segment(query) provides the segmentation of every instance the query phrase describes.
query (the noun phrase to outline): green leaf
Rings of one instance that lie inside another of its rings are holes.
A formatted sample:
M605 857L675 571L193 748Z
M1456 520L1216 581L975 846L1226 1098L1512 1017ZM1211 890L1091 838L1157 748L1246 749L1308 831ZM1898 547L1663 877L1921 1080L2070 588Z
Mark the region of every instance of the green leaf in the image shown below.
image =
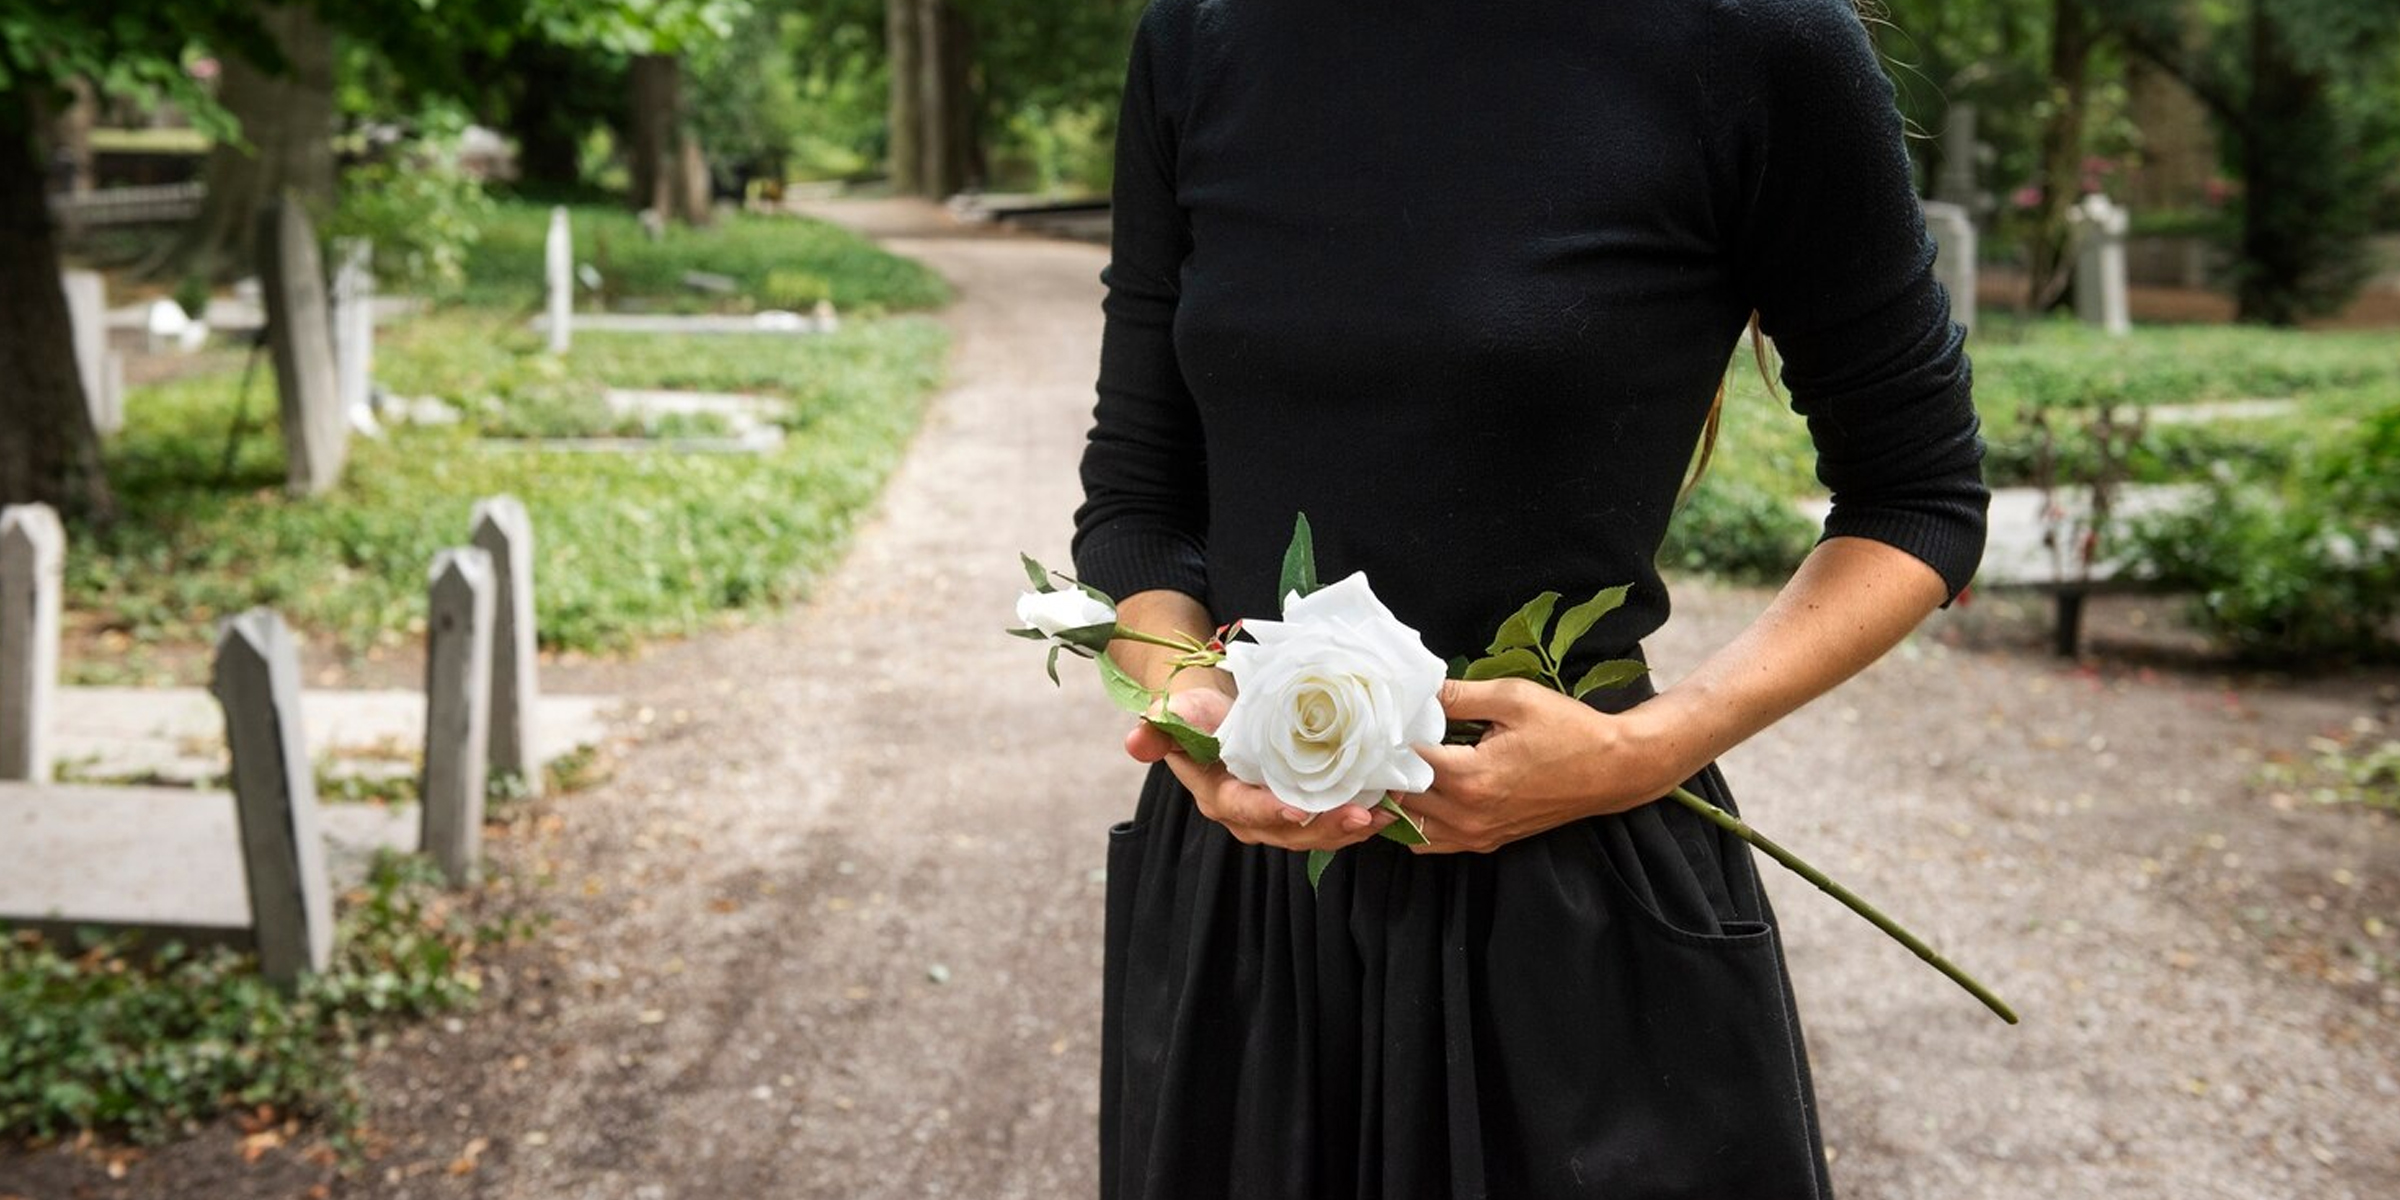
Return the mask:
M1221 756L1219 740L1209 733L1196 727L1170 712L1162 712L1158 717L1146 719L1150 724L1167 732L1189 758L1201 765L1209 765L1218 762Z
M1387 793L1375 807L1394 814L1397 819L1382 830L1380 836L1404 845L1428 845L1429 840L1415 818L1409 814Z
M1636 660L1610 660L1597 664L1578 681L1572 693L1579 700L1592 690L1622 686L1647 673L1647 664Z
M1042 633L1038 629L1026 628L1014 628L1003 631L1009 635L1036 641L1049 641L1048 636Z
M1545 671L1544 663L1532 649L1518 646L1469 663L1462 678L1471 681L1478 681L1513 677L1539 680Z
M1046 569L1028 555L1020 553L1020 558L1026 573L1037 591L1046 593L1056 590L1049 578Z
M1312 533L1304 513L1296 514L1294 531L1282 563L1280 585L1278 592L1279 601L1295 592L1304 597L1319 588Z
M1464 679L1471 662L1468 656L1458 655L1449 659L1447 664L1446 677L1453 679Z
M1334 857L1333 851L1319 849L1307 851L1306 873L1308 882L1313 892L1319 888L1322 875Z
M1551 661L1562 663L1576 642L1601 618L1621 607L1629 592L1630 584L1603 590L1590 600L1573 607L1560 616L1549 647Z
M1108 655L1102 652L1095 660L1099 667L1105 689L1113 702L1126 711L1139 715L1146 714L1155 695L1145 688Z
M1048 654L1046 665L1046 669L1050 679L1055 686L1059 686L1061 682L1057 673L1056 664L1061 649L1056 646L1052 646Z
M1495 655L1514 648L1530 648L1538 646L1560 594L1555 591L1545 591L1529 602L1504 622L1488 648L1488 653Z

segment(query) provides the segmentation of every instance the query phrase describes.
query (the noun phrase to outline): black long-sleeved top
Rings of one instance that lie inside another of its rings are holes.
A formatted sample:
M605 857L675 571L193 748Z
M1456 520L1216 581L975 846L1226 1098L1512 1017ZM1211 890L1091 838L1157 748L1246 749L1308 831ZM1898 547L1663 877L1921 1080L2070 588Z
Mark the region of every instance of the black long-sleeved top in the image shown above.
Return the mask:
M1380 596L1441 655L1477 652L1508 613L1543 588L1579 598L1631 581L1633 599L1588 641L1620 650L1659 627L1669 606L1653 562L1712 395L1753 309L1779 352L1792 407L1805 416L1834 505L1824 533L1883 540L1931 564L1956 594L1980 560L1987 500L1968 366L1912 187L1891 88L1846 0L1153 0L1136 33L1122 102L1096 416L1084 457L1073 553L1083 579L1116 596L1163 587L1203 598L1219 621L1276 614L1278 566L1297 510L1310 516L1325 579L1365 569Z

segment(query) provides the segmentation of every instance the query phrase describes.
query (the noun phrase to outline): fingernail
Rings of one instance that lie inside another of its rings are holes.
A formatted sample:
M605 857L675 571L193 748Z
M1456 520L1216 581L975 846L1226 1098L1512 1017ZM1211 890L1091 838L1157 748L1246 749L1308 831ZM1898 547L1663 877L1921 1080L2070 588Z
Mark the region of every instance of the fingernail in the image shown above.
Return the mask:
M1286 821L1294 825L1301 825L1307 823L1307 816L1298 810L1287 808L1282 810L1281 814Z

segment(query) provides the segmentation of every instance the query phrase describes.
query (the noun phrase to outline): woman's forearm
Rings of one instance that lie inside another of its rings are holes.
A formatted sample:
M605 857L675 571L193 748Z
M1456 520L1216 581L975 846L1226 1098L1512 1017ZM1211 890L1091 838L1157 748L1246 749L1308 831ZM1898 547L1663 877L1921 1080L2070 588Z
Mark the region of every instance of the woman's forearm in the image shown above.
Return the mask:
M1117 604L1117 622L1120 627L1165 637L1188 635L1204 641L1212 636L1216 625L1206 607L1198 599L1176 590L1156 589L1134 593ZM1120 638L1111 642L1108 655L1144 686L1155 690L1169 685L1169 674L1174 674L1173 691L1205 682L1230 693L1233 687L1223 672L1213 669L1188 669L1176 674L1171 664L1177 653L1170 648Z
M1834 537L1820 543L1760 618L1686 677L1627 714L1653 761L1672 764L1675 779L1688 776L1736 745L1859 672L1898 643L1946 598L1946 587L1936 571L1905 551L1864 538Z

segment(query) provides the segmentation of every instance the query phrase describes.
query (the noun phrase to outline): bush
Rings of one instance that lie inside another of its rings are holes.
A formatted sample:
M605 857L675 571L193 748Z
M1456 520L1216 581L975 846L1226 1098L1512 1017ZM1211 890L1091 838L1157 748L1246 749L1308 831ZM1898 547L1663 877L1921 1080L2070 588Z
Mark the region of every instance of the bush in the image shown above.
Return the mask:
M2201 624L2247 654L2284 658L2384 657L2396 650L2394 626L2400 619L2400 472L2400 404L2361 420L2356 437L2336 446L2318 447L2281 481L2220 472L2206 504L2136 525L2129 540L2133 556L2166 583L2198 592L2195 610Z
M1742 478L1710 478L1704 481L1674 518L1657 560L1661 568L1707 573L1750 582L1775 582L1788 576L1813 547L1819 532L1786 497Z

